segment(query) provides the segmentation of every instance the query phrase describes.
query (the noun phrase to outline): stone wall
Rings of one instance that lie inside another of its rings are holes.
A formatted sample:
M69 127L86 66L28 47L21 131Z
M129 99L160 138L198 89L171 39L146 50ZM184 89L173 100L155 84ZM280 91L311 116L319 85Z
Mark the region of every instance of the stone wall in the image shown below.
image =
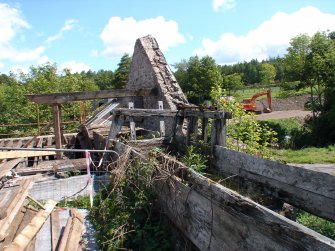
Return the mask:
M181 89L157 43L156 39L149 35L144 37L137 39L132 60L131 68L127 89L153 88L157 88L158 96L143 97L143 102L135 102L135 108L154 109L158 109L158 101L163 101L163 105L164 109L171 109L175 110L178 103L189 103ZM159 130L159 121L154 119L147 119L143 121L143 127L152 130ZM174 124L174 119L166 120L166 135L170 135Z

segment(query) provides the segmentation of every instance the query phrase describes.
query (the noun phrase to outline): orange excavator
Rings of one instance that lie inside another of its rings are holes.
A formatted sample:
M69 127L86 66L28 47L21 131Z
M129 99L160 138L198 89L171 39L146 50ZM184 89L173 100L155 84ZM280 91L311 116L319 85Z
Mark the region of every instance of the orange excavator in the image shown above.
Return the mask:
M262 92L257 93L250 98L247 98L243 100L242 104L245 111L253 112L258 113L262 113L262 111L256 110L256 104L255 102L258 97L264 96L266 95L267 97L268 107L267 107L261 102L263 106L263 113L269 113L272 111L271 104L272 101L271 96L271 91L269 90L265 91L267 92L262 91Z

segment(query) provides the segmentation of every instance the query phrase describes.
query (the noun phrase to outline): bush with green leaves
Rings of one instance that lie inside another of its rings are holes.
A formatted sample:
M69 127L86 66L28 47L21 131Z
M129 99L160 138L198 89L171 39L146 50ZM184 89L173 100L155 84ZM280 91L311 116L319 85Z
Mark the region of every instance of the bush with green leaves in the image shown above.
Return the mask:
M119 170L113 175L110 186L109 186L94 197L94 206L91 211L90 218L95 226L97 241L101 250L117 250L125 248L133 250L141 250L145 251L156 250L170 250L170 230L164 222L160 213L157 202L152 189L152 182L153 166L148 164L137 161L133 161L130 165L127 165L125 171Z
M241 151L259 156L266 157L271 157L271 152L269 147L277 144L276 132L266 125L263 125L256 121L253 113L249 113L245 112L241 104L236 102L234 98L219 97L213 94L212 98L219 108L224 110L226 112L232 112L233 116L233 119L227 121L227 147L236 150ZM225 93L220 90L216 93L213 89L211 92L212 94L219 93Z
M181 162L182 162L187 166L193 169L198 172L202 173L205 172L206 169L208 165L208 158L202 154L201 153L197 153L196 148L196 147L192 145L188 147L185 155L181 158Z

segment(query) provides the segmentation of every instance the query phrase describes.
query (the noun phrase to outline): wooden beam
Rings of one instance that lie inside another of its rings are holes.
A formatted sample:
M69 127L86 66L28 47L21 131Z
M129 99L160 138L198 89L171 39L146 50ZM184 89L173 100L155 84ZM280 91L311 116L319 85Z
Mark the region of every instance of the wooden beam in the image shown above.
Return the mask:
M117 115L134 116L145 117L156 116L160 116L175 117L173 116L190 117L211 118L219 119L223 118L228 117L229 114L223 111L208 111L186 110L173 110L143 109L134 109L120 108L116 108L113 110L113 114Z
M36 235L53 210L57 203L57 202L52 200L48 200L46 204L44 205L45 209L38 212L36 215L30 222L15 238L11 244L11 245L6 248L5 247L5 251L24 251L25 249L33 239Z
M11 151L1 151L0 154L0 159L4 159L23 158L40 156L47 156L54 155L57 153L53 151L27 151L13 150Z
M160 178L154 180L154 188L164 211L168 215L170 219L200 250L272 250L276 251L287 250L335 250L335 241L330 239L315 232L274 212L267 208L207 178L173 159L161 154L161 163L165 163L165 167L161 172L157 174ZM171 174L172 170L179 171L177 176ZM164 175L167 179L163 179Z
M86 168L86 160L85 158L81 158L79 159L67 159L55 160L45 161L40 163L35 167L16 168L15 172L21 176L37 174L38 173L53 172L53 173L57 172L72 171L85 170Z
M6 175L10 170L20 163L24 161L24 159L22 158L16 158L18 159L14 159L6 162L0 165L0 179ZM1 151L0 153L1 155Z
M71 216L68 220L63 233L59 246L58 251L66 251L77 250L80 245L80 240L82 235L84 218L83 217L77 210L72 208L71 211Z
M61 121L60 114L60 105L58 104L54 104L52 105L53 115L54 129L55 139L56 149L61 149L62 143L61 127L60 122ZM61 152L57 152L56 155L57 159L61 159L62 155Z
M52 251L56 251L58 246L58 242L60 235L60 225L59 212L58 210L54 210L51 214L50 220L51 226L51 239Z
M144 96L157 95L157 89L140 89L136 90L118 89L113 90L106 90L90 92L78 92L62 93L40 94L30 94L25 96L31 101L40 104L60 104L68 102L86 100L110 98L132 97L133 96Z
M273 161L257 157L218 146L214 146L214 158L213 163L217 172L227 175L237 175L262 184L272 189L272 195L295 206L317 215L335 221L335 176L330 174L288 165Z

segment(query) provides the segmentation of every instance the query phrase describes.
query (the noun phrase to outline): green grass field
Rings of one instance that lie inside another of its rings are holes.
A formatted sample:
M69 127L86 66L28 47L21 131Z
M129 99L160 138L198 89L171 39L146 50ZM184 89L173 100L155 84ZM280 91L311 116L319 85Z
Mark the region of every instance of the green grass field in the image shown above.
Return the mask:
M287 163L300 163L304 164L304 163L308 164L319 163L335 163L335 146L328 146L330 147L322 148L318 148L312 147L306 148L299 150L284 149L280 149L272 150L272 153L275 159L279 161L283 161Z

